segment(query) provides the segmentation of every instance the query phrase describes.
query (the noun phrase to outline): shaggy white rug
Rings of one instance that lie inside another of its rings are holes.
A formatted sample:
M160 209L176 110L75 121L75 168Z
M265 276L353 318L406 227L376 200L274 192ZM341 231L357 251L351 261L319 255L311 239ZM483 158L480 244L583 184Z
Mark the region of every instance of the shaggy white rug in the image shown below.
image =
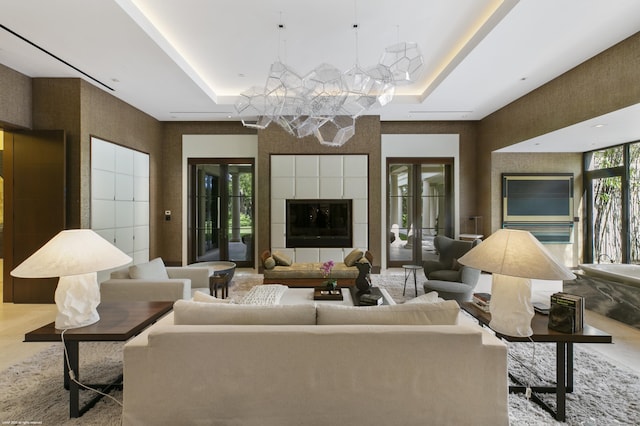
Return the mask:
M548 413L522 395L509 394L509 417L512 425L640 425L640 406L638 402L640 391L640 378L627 369L613 365L588 349L588 345L575 345L575 391L567 396L567 423L556 422ZM53 344L48 348L22 362L0 372L0 387L2 394L0 401L0 424L88 425L121 425L121 407L114 401L104 398L79 419L68 419L68 393L62 387L62 344ZM107 382L117 377L121 371L122 343L97 342L81 344L81 381L99 383ZM532 362L532 344L509 344L510 360L510 369L520 370L518 375L526 379L531 376L512 358L520 359L525 366L534 366L535 373L531 379L531 385L540 384L539 380L553 381L555 366L554 345L537 344L535 358ZM408 286L406 297L402 296L404 281L403 275L372 275L373 285L385 287L398 304L414 296L414 290ZM231 288L231 297L238 300L255 285L262 282L260 275L239 273L234 278L234 284ZM123 396L119 390L110 394L121 402ZM90 392L84 390L81 396L85 401L91 397ZM544 397L555 405L555 396ZM419 287L419 295L424 293Z

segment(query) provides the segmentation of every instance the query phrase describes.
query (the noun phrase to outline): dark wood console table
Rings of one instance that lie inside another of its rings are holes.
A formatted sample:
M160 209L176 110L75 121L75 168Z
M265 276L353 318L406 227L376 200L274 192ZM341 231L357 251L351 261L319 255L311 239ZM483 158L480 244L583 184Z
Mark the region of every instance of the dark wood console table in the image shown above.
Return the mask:
M529 386L532 391L531 399L542 407L560 421L566 421L566 393L573 392L573 343L612 343L612 336L596 328L585 324L582 331L571 334L562 333L548 328L548 316L536 313L531 324L534 334L530 337L514 337L496 333L497 336L509 342L535 342L556 343L556 386ZM464 302L461 306L463 310L470 314L482 325L488 327L491 320L491 314L483 311L471 302ZM546 404L542 399L537 397L534 393L556 393L556 410ZM510 374L510 378L519 385L509 387L510 393L524 393L527 388L519 379Z
M94 341L126 341L138 334L171 310L174 302L104 302L99 305L97 309L101 319L94 324L84 327L67 330L64 334L65 349L68 355L70 367L74 373L76 380L80 381L79 366L79 343ZM65 389L69 389L70 403L70 418L79 417L94 406L96 402L103 397L99 394L83 407L79 407L79 384L69 379L69 366L63 361L64 367L63 375ZM60 342L62 330L56 329L53 322L42 327L25 334L25 342ZM122 388L122 374L115 383L103 385L91 385L91 387L98 387L101 392L108 393L111 389Z

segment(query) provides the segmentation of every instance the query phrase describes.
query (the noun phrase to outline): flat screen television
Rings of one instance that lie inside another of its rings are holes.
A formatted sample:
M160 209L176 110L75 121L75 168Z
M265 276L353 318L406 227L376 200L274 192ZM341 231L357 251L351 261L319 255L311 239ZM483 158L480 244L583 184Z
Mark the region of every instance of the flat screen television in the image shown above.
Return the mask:
M291 248L300 247L329 247L344 248L352 247L352 199L291 199L286 201L286 246Z

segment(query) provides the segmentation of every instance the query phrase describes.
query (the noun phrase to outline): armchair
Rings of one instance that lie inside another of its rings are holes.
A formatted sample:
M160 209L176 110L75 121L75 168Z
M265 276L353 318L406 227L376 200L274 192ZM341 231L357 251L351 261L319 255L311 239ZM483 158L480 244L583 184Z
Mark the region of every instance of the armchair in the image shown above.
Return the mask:
M423 267L425 275L428 281L424 285L425 293L432 291L437 291L440 297L447 299L452 299L461 302L471 300L473 290L477 284L480 276L480 270L459 264L456 260L481 242L481 240L467 241L455 240L448 237L439 235L434 238L434 245L439 256L438 261L428 260L423 262Z

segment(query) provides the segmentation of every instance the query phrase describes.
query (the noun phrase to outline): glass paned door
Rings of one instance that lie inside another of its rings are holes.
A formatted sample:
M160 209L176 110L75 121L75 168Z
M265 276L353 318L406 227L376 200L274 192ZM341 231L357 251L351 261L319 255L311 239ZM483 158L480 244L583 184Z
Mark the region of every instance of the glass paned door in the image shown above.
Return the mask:
M253 160L221 160L190 159L190 184L189 193L191 197L190 210L189 263L220 260L230 260L242 267L254 267L253 239L254 231L254 211L253 207L254 169Z
M630 223L629 227L630 231L630 263L636 264L640 264L640 143L635 143L630 145L629 158L629 200L630 214L629 212Z
M398 267L404 264L421 264L423 260L436 257L432 239L438 234L451 236L453 232L452 223L451 185L452 173L451 159L389 159L387 170L388 183L387 218L387 263L389 267Z

